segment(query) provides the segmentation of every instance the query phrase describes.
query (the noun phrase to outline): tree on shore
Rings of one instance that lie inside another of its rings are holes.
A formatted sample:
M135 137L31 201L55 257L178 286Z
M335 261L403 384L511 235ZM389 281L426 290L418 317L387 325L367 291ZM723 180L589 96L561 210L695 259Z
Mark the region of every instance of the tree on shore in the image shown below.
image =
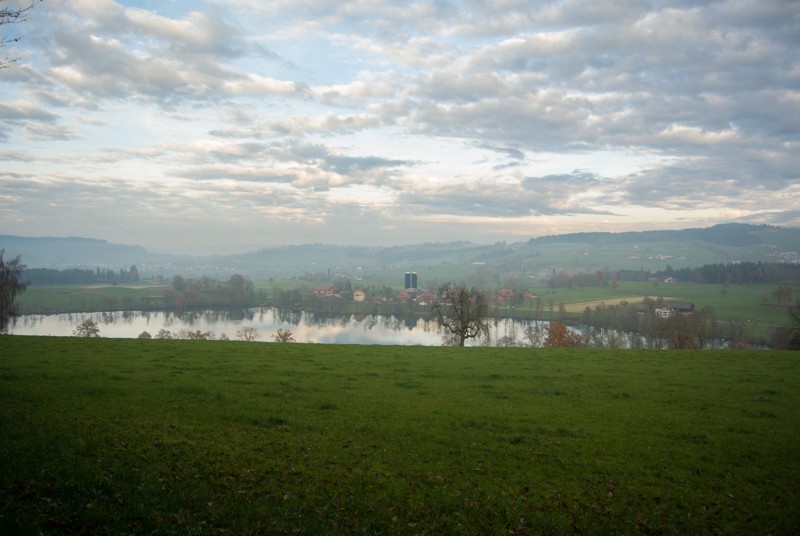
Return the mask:
M237 339L248 342L252 342L259 338L260 334L256 328L252 327L243 327L236 332Z
M487 319L489 310L489 302L484 294L474 290L470 291L464 286L452 287L449 283L440 288L439 297L431 306L439 327L445 331L445 343L464 347L466 340L474 338L488 340L490 331Z
M558 322L551 322L548 327L547 334L543 344L543 348L575 348L584 346L584 342L578 333L571 332L567 326Z
M25 268L19 256L8 262L3 261L4 250L0 248L0 333L4 333L7 331L11 318L16 312L14 301L17 295L26 290L27 284L22 279L22 274Z
M73 332L74 335L78 337L99 337L99 326L94 320L90 319L86 319L77 326Z
M295 342L292 331L287 329L279 328L273 336L274 342L279 343L288 343Z

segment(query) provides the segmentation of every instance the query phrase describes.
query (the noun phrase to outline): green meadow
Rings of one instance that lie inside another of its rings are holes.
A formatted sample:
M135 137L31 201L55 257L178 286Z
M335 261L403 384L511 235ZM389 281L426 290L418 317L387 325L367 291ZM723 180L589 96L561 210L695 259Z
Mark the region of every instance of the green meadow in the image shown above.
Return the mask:
M340 346L202 341L124 340L3 336L0 340L0 534L562 534L800 534L800 363L797 353L752 351L654 351Z

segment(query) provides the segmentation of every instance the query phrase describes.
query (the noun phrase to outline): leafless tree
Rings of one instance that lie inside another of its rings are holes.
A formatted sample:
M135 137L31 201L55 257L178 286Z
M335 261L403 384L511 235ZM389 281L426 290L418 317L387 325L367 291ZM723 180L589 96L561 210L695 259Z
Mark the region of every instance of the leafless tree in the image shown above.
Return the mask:
M274 341L277 343L288 343L295 342L292 331L287 329L279 328L273 336Z
M0 8L0 26L2 26L24 22L26 20L25 16L32 10L34 5L44 0L34 0L25 7L17 8L4 6ZM21 41L21 36L12 37L8 37L4 35L0 35L0 49L4 48L9 45ZM7 55L0 60L0 69L5 68L19 59L18 57L12 57ZM6 3L1 0L0 3Z
M252 342L259 338L260 335L257 329L253 327L243 327L236 332L237 338L242 341Z
M90 319L86 319L77 326L73 332L74 335L78 337L99 337L99 326L94 320Z
M16 312L14 302L17 294L26 291L27 285L22 279L22 274L25 268L19 256L8 262L3 261L4 250L0 248L0 333L4 333L7 329L11 318Z
M490 334L489 324L487 320L489 309L489 301L483 293L476 291L471 291L462 286L452 287L449 283L441 287L437 301L432 304L432 310L436 317L440 329L444 330L445 344L464 346L467 339L483 339L488 341Z
M159 331L156 335L157 340L158 339L169 339L178 338L172 332L166 329L163 328L159 330Z
M213 334L210 332L204 332L198 329L194 331L188 330L185 335L185 338L191 340L209 340L213 339Z

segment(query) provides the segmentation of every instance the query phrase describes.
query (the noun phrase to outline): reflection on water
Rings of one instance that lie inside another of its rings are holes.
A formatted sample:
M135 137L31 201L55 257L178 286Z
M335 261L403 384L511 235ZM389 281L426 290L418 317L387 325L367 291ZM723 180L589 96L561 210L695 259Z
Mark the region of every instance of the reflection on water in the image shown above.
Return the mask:
M136 338L145 330L154 337L162 329L177 335L187 331L210 332L213 338L236 338L236 331L246 327L254 327L259 333L261 341L271 341L277 329L290 329L296 342L356 344L439 345L442 340L435 322L419 317L406 317L375 315L315 313L271 308L254 308L224 311L150 312L136 311L89 313L71 313L52 315L27 315L19 317L10 329L10 333L19 335L70 336L77 325L87 319L91 319L98 323L101 337L116 338Z

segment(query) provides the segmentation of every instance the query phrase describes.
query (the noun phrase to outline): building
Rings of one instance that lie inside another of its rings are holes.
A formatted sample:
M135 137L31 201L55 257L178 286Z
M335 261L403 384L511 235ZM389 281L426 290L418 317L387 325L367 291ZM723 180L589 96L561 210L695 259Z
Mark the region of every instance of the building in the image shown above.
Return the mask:
M359 289L354 292L353 296L353 300L356 302L364 302L366 298L366 294L364 290Z
M695 307L693 303L689 302L667 302L664 307L655 309L656 316L660 318L670 318L677 314L680 314L686 316L695 314Z
M416 272L405 272L405 289L414 289L418 288L418 281Z
M336 288L333 286L319 286L319 285L315 287L315 295L320 296L324 296L331 297L336 294Z

